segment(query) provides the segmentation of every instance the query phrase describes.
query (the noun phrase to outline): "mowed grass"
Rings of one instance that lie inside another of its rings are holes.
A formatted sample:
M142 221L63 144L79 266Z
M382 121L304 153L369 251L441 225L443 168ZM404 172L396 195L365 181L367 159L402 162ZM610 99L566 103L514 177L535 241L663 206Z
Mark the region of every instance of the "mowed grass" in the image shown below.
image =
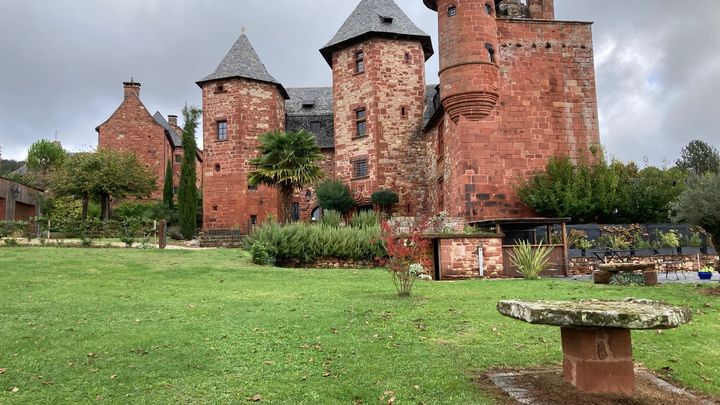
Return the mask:
M378 270L293 270L253 267L245 253L237 250L183 251L34 248L0 248L0 376L0 403L93 403L99 400L109 403L245 403L254 396L264 403L305 404L378 404L395 395L397 404L484 404L493 402L474 382L477 374L491 367L560 365L561 354L558 328L530 325L500 316L494 307L499 299L548 299L621 298L630 296L657 299L691 307L696 318L692 323L676 330L633 332L635 360L657 371L667 366L671 377L702 393L720 394L720 304L717 297L702 296L697 287L676 285L653 288L623 288L572 281L473 281L446 283L418 282L412 299L397 299L388 273Z

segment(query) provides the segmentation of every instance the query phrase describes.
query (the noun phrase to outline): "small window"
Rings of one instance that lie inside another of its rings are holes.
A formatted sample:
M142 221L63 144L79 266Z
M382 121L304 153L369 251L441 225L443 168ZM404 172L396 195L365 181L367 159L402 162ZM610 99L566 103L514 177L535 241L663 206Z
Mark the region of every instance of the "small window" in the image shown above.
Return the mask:
M495 55L495 51L492 44L487 43L486 42L485 47L487 51L489 60L491 63L495 63L496 61Z
M256 185L251 185L249 183L247 189L250 191L256 191L258 190L258 186Z
M362 137L366 136L366 109L361 109L356 111L356 137Z
M457 11L456 6L450 6L448 9L448 16L450 17L454 17L457 15Z
M257 225L257 219L258 219L257 215L251 215L250 218L250 224L253 225Z
M437 159L439 160L444 158L445 154L445 150L444 137L445 133L444 122L441 122L438 127L438 131L437 154Z
M173 194L176 195L177 195L178 191L178 188L177 187L173 187Z
M405 52L404 55L404 62L406 63L410 63L412 59L410 54L409 52Z
M292 202L291 217L293 222L296 222L300 220L300 203L296 202Z
M225 141L228 139L227 128L227 121L221 121L217 122L217 139L220 141Z
M485 11L487 15L491 15L493 14L493 10L492 6L488 3L486 3L485 6Z
M365 72L365 58L364 51L359 51L355 53L355 67L356 73L361 73Z
M401 118L406 119L408 116L407 111L407 107L403 106L402 108L401 106Z
M367 159L359 159L352 162L352 178L355 179L367 177L369 176L369 172L368 161Z
M221 170L221 165L219 164L215 164L214 167L214 171L216 172L220 172Z
M381 19L384 24L392 24L394 20L394 18L390 16L381 16Z
M310 132L315 135L320 135L322 131L322 126L320 121L312 121L310 124Z
M178 154L176 154L175 157L175 163L182 163L182 155Z
M215 91L216 93L220 93L225 91L224 85L220 84L219 83L216 87Z

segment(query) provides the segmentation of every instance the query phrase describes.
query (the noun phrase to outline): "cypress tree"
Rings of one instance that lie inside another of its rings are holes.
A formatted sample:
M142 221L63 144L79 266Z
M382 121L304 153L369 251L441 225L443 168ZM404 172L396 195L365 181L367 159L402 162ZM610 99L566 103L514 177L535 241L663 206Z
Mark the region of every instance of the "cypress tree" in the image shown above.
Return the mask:
M172 160L168 160L167 164L164 181L163 196L163 203L166 208L172 209L174 204L173 181L173 167Z
M181 233L186 240L190 240L194 236L197 226L196 215L198 204L198 191L196 187L196 155L197 151L195 135L201 113L200 109L196 107L189 107L186 105L182 111L185 123L183 133L183 146L184 154L182 162L180 181L178 192L178 217Z

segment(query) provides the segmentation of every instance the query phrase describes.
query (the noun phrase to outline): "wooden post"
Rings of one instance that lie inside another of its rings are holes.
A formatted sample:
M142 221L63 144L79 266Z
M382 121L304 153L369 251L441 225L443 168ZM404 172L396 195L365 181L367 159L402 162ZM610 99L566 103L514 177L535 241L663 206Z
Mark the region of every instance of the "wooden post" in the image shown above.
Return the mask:
M564 221L561 225L562 240L563 246L564 269L565 276L568 277L569 275L569 260L568 243L567 226Z
M158 239L159 237L158 245L160 249L165 249L166 247L166 219L165 221L164 219L159 221L158 232Z

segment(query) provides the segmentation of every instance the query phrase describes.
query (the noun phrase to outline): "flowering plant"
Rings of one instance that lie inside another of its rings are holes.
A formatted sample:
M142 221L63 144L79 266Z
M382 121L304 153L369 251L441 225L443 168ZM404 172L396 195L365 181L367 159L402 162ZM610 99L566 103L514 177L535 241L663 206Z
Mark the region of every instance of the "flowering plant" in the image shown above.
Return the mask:
M382 242L389 256L387 264L399 296L403 297L410 296L414 283L417 278L425 273L425 269L429 268L430 264L429 249L430 245L430 241L422 236L425 228L423 225L413 227L408 235L399 235L387 221L382 222Z
M715 270L713 268L709 266L705 266L699 270L699 273L711 273Z

